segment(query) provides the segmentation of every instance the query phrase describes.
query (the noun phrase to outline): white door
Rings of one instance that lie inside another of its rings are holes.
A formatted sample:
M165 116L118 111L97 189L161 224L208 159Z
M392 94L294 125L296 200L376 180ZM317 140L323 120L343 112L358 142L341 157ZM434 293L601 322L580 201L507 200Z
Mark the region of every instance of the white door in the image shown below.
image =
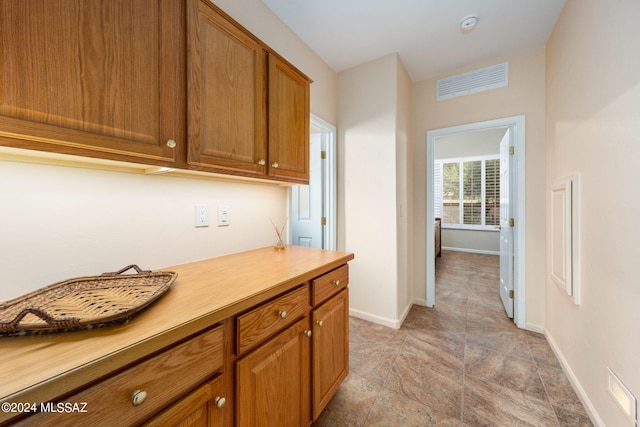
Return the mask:
M510 222L513 216L512 193L513 189L510 172L512 167L512 158L511 151L513 146L512 141L512 135L513 131L510 127L505 134L500 144L500 295L508 317L513 318L514 314L514 301L513 297L514 281L514 260L513 227Z
M308 185L295 186L291 187L290 213L291 229L291 244L301 246L317 248L323 248L323 227L322 223L323 211L323 171L321 155L322 149L322 133L311 133L310 138L310 180Z

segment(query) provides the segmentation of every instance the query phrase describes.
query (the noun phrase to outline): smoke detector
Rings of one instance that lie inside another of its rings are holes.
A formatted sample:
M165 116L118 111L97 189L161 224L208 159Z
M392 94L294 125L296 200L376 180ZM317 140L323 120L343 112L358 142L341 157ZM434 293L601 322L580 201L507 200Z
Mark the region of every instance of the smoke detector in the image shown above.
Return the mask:
M461 20L460 23L460 27L463 32L468 32L472 31L475 27L477 23L478 19L476 15L469 15Z

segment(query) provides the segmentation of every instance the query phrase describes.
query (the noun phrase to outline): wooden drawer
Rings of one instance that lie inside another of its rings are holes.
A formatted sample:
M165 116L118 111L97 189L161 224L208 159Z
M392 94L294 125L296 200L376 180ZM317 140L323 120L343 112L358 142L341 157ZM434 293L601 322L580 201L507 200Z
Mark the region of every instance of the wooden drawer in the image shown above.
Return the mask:
M42 426L55 425L55 427L89 425L93 427L101 426L128 425L138 424L165 408L176 399L193 389L222 368L223 364L223 327L217 327L152 357L143 362L95 384L76 394L59 400L60 402L85 403L85 413L39 413L24 420L25 424ZM135 407L133 403L133 393L138 390L146 392L146 399Z
M348 271L348 266L346 263L345 265L329 272L313 280L312 281L312 304L315 306L319 304L340 291L348 285L348 280L349 276Z
M238 354L242 354L275 333L281 330L306 314L310 308L309 305L309 289L307 284L258 307L242 315L237 318L237 331L238 336L237 345Z

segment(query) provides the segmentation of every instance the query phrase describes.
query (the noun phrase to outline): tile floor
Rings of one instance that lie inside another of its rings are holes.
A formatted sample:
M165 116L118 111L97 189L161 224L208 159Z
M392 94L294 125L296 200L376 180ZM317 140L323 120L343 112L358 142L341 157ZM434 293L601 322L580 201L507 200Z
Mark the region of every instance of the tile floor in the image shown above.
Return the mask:
M350 373L314 426L510 426L592 426L587 414L543 335L518 329L506 316L498 294L499 256L444 251L436 264L436 306L432 308L414 306L399 331L354 318L350 322Z

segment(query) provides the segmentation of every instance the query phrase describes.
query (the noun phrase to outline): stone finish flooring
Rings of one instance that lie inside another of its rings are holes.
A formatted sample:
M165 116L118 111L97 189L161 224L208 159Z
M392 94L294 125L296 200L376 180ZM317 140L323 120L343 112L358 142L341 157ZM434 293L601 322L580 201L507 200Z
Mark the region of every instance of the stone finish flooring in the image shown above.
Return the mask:
M506 315L499 296L499 256L443 251L443 256L436 261L436 304L433 309L414 305L399 331L355 318L350 319L350 373L314 426L403 426L592 426L589 418L544 336L540 334L518 329Z

